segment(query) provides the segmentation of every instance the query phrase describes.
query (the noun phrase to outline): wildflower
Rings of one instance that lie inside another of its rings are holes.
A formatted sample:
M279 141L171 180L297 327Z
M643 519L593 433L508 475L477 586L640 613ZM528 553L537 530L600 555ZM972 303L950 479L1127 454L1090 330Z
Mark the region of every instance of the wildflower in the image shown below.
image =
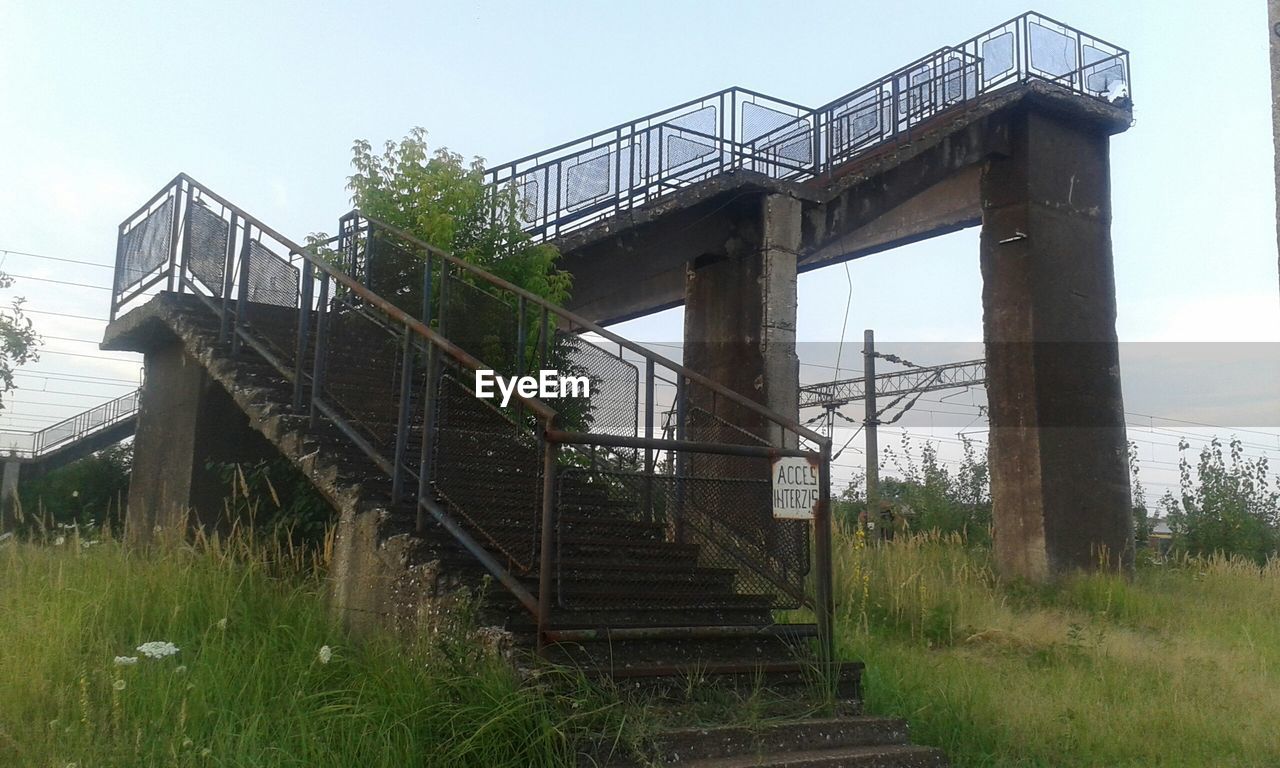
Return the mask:
M217 630L223 631L226 629L228 621L226 617L222 617L216 624Z
M176 675L181 675L187 673L187 667L184 665L179 665L174 671Z
M178 653L180 649L171 642L163 641L149 641L137 647L137 651L148 658L161 659Z
M60 535L55 538L54 543L55 546L62 546L65 542L65 537L62 535Z
M136 665L140 658L136 656L116 656L113 662L115 666L129 666Z
M329 645L324 645L319 650L318 655L318 659L321 664L328 664L332 658L332 650Z
M116 679L113 684L113 688L117 691L121 691L125 690L127 684L124 679Z

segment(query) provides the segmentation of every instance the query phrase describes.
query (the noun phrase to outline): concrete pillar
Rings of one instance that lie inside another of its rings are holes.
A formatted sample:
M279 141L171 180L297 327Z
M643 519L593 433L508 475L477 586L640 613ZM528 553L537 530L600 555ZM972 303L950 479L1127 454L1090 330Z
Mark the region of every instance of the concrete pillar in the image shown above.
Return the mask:
M798 419L799 364L795 346L797 258L801 235L801 202L785 195L762 195L758 206L740 220L722 252L701 257L688 266L685 292L684 365L792 419ZM690 393L690 405L716 414L720 419L743 427L778 445L784 440L783 433L741 407L713 398L703 389L695 386ZM726 439L711 429L699 435L691 424L690 438L697 440Z
M249 427L248 419L222 387L175 341L146 350L144 361L146 376L140 399L126 519L126 538L133 543L180 539L195 528L226 531L229 527L225 503L231 489L210 464L237 462L248 464L273 455L274 448L258 433Z
M1274 158L1277 190L1277 238L1280 245L1280 0L1268 0L1268 35L1270 42L1270 63L1272 90L1273 124ZM1280 279L1280 261L1278 261L1278 279Z
M16 511L19 505L18 494L22 462L15 459L4 460L2 474L0 478L0 532L13 530L16 524Z
M1003 575L1040 581L1076 569L1129 566L1133 549L1126 443L1115 325L1116 305L1110 232L1109 137L1056 116L1026 108L1010 117L1010 155L989 159L981 174L983 305L991 427L990 458L996 561Z

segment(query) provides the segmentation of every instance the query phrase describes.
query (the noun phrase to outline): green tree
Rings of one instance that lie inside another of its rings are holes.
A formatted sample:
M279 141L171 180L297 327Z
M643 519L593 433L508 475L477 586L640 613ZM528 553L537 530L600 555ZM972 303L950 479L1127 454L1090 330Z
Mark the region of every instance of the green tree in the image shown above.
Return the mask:
M1185 439L1179 442L1180 498L1167 492L1161 501L1172 531L1176 550L1195 555L1219 553L1242 555L1261 563L1274 556L1280 548L1280 491L1274 490L1267 457L1245 458L1241 441L1233 436L1225 449L1221 441L1215 438L1201 450L1193 479L1191 464L1186 455L1189 445Z
M432 245L560 305L568 299L571 276L554 268L559 253L549 245L536 243L523 231L514 189L495 189L485 184L483 159L476 158L467 164L462 156L443 147L432 151L428 145L426 130L417 126L399 142L387 141L378 153L367 139L353 144L352 174L347 180L353 204L366 215L403 230ZM377 255L400 278L398 287L408 295L417 291L419 282L409 278L416 255L399 257L394 251ZM414 296L404 296L411 304Z
M14 375L14 368L39 359L38 347L42 340L35 331L31 320L24 313L25 298L15 297L8 308L0 310L0 410L4 407L3 397L15 388ZM13 277L0 271L0 289L9 289L13 283Z

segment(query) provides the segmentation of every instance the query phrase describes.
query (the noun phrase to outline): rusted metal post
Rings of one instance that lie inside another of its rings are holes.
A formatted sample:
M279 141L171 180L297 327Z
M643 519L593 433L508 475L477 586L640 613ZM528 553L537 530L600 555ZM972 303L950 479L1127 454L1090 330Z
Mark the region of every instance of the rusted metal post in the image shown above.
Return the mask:
M399 401L392 478L392 504L398 503L402 499L404 488L404 463L408 442L409 423L411 412L411 388L413 372L413 353L412 332L407 326L403 333L403 341L399 395Z
M311 400L309 416L311 429L315 429L318 424L320 414L316 404L322 394L325 370L325 358L327 354L327 329L328 325L329 279L328 275L322 273L319 277L321 284L319 299L317 305L317 317L315 347L313 358Z
M235 326L231 338L231 353L233 357L238 355L240 347L240 336L247 325L249 297L249 276L252 241L250 227L246 221L240 256L237 293L237 299L235 315Z
M814 520L816 583L816 616L819 633L820 654L824 675L830 685L834 685L835 661L834 608L833 596L831 498L831 442L823 443L821 460L819 466L819 501Z
M542 502L539 561L538 614L537 618L538 630L537 646L540 653L545 647L546 632L550 629L552 603L555 533L556 520L555 499L556 472L558 444L544 439L544 448ZM548 431L555 425L549 423L545 425Z
M645 372L645 396L644 437L646 441L651 441L653 437L655 409L655 364L652 358L647 358ZM654 450L652 444L647 444L645 448L645 475L644 508L646 518L650 520L654 519L653 500L653 491L655 463Z
M311 308L314 288L313 283L314 277L310 263L304 258L301 267L302 279L295 354L294 371L293 410L300 413L304 404L304 365L307 346L309 341Z
M219 334L220 345L229 343L230 323L230 298L232 293L235 268L236 240L236 234L239 217L233 210L229 223L227 243L224 266Z
M425 378L422 401L423 405L423 429L418 469L418 500L433 498L430 491L434 464L433 457L436 405L439 392L439 349L429 341L425 365ZM419 534L425 532L427 515L420 502L417 506L416 527Z
M170 292L174 290L175 273L177 272L180 224L182 181L178 180L174 185L172 191L172 213L169 250L169 266L167 278L167 288Z
M192 218L191 211L194 200L194 188L189 184L186 191L185 214L182 219L181 234L182 243L179 251L175 242L175 256L176 288L179 293L184 293L183 274L190 259ZM177 200L175 197L175 217L178 210ZM179 191L181 188L181 182L179 182ZM181 258L177 256L180 251Z

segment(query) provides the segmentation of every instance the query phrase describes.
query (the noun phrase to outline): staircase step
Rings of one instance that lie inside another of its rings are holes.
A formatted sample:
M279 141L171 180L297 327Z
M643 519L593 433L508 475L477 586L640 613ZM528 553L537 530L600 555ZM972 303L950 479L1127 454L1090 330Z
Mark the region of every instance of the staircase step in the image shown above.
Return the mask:
M713 758L678 763L689 768L944 768L950 764L941 751L933 748L909 745L882 745L846 747Z
M686 760L730 757L743 754L766 754L781 753L791 750L810 750L907 744L908 732L906 721L896 718L863 716L851 717L817 718L770 724L757 728L727 726L711 728L684 728L665 731L658 736L659 760L670 763Z

